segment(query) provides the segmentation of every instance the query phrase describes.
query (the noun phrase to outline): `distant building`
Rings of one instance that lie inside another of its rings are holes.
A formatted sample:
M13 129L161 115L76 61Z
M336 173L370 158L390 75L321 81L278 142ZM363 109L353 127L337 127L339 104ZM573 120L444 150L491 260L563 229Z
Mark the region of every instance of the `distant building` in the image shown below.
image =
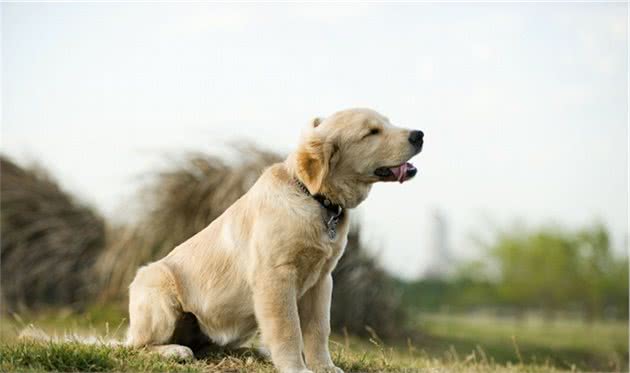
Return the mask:
M431 221L432 226L430 235L427 255L429 258L427 266L422 274L422 278L444 278L451 274L453 265L449 240L449 232L447 219L445 214L439 210L433 210Z

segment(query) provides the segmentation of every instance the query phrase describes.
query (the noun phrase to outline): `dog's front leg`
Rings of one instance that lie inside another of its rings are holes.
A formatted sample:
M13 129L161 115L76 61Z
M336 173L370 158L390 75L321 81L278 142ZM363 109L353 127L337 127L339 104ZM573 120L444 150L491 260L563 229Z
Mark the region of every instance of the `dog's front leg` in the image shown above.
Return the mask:
M328 344L330 332L330 310L332 290L332 276L329 274L322 278L310 289L306 292L299 302L299 311L304 340L306 364L310 369L335 373L344 373L341 369L336 367L332 361L329 351Z
M296 282L295 271L290 268L277 268L272 271L256 275L256 284L253 295L256 316L261 332L262 341L270 350L273 363L281 373L306 373L311 371L306 369L302 356L303 344L297 305Z

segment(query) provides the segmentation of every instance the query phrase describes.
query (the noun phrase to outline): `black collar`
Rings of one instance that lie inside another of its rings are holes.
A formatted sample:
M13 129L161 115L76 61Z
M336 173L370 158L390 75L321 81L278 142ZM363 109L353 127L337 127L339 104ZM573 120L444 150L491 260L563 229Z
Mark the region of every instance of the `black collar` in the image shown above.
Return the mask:
M331 200L324 196L320 194L311 194L307 187L298 179L294 178L296 184L299 189L306 194L310 196L318 202L326 211L326 216L324 220L330 238L334 240L336 233L336 225L343 215L344 211L343 207L338 204L334 204Z
M332 203L332 201L326 197L320 194L314 194L316 195L311 194L307 188L299 179L295 178L295 181L299 189L316 200L319 204L323 207L331 214L337 216L341 215L343 211L343 207L341 205Z

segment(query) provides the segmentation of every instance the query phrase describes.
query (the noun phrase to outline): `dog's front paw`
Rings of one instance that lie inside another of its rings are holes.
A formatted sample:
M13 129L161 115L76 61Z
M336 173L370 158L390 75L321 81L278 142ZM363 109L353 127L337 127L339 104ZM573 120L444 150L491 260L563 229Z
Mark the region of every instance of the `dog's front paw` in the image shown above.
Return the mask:
M281 373L315 373L314 371L307 368L303 366L301 367L297 366L299 367L292 366L294 367L288 366L290 367L277 367L277 370Z
M343 373L345 372L341 369L333 365L331 366L327 366L315 368L314 371L317 373Z

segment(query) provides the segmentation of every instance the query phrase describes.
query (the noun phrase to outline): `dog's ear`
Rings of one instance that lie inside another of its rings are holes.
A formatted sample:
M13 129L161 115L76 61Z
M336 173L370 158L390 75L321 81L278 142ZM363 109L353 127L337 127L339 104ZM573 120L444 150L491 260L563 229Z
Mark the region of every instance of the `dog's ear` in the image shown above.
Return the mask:
M321 123L323 120L323 118L319 117L315 117L315 118L311 120L311 127L314 128L318 127Z
M317 138L306 140L298 152L296 159L296 170L298 178L305 184L311 194L316 194L320 192L323 184L330 171L332 164L331 160L336 159L335 155L337 148L334 144L322 140Z

